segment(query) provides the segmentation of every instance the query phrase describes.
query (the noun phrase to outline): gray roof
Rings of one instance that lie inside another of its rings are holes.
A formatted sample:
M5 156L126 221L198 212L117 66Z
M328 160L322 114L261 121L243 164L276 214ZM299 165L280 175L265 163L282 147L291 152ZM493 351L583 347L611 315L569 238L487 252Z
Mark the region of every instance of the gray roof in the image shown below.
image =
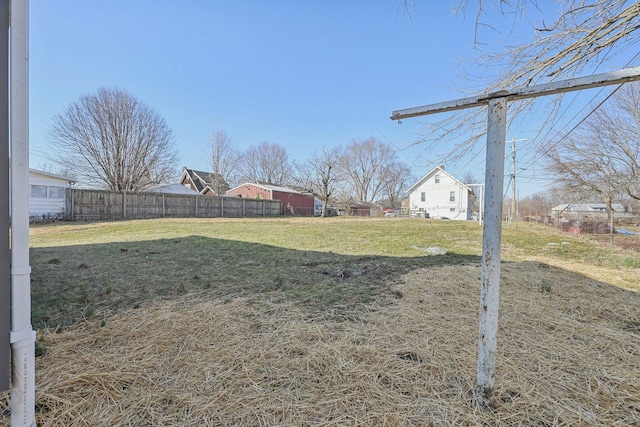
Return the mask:
M178 183L167 183L163 184L158 184L150 187L145 190L147 192L161 193L170 194L177 194L196 195L200 194L198 192Z
M572 203L570 204L564 204L558 205L552 208L552 212L594 212L605 211L607 207L605 203ZM624 212L625 210L623 205L618 203L612 204L612 209L617 212Z

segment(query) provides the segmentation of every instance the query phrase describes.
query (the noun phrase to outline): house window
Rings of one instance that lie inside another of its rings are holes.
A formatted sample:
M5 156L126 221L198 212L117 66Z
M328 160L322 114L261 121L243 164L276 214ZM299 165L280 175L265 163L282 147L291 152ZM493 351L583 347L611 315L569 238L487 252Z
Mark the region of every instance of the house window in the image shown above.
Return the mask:
M49 192L48 196L49 198L53 198L64 199L65 195L65 192L64 187L56 186L51 186L49 187L48 188Z
M47 186L41 185L32 185L31 188L31 197L36 198L47 198Z
M436 184L440 183L440 177L437 173L434 177L434 179Z
M421 192L421 202L425 202L426 200L426 194L425 192Z
M455 191L451 191L450 194L450 201L453 202L455 201Z
M450 212L455 212L456 210L456 208L450 208Z
M53 198L64 199L65 195L65 191L64 187L58 186L34 185L30 185L30 194L32 198Z

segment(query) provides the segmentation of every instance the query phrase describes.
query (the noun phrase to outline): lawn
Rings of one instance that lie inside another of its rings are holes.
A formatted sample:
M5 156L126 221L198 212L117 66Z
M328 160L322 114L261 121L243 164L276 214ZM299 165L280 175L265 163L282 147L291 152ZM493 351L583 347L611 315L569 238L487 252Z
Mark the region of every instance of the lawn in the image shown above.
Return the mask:
M475 377L481 241L479 224L448 221L342 218L263 218L259 219L173 219L94 223L63 223L34 226L31 231L33 323L39 330L38 384L37 399L39 425L610 425L640 423L640 299L639 254L582 236L572 237L542 226L525 224L504 228L498 380L493 411L479 412L471 400ZM631 248L635 236L618 236Z

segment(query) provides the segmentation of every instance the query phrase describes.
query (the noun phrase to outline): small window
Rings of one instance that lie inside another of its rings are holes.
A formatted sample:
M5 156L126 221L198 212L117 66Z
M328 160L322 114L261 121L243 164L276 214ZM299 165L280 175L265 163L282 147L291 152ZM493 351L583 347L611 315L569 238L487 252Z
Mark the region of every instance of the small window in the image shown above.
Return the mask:
M64 187L56 186L50 186L49 188L48 186L49 192L48 198L53 198L64 199L65 195L65 192Z
M434 177L434 179L436 184L440 183L440 177L437 173Z
M36 198L47 198L47 186L41 185L32 185L31 188L31 197Z
M455 191L451 191L450 194L450 201L453 201L451 202L455 201Z
M450 208L450 212L455 212L456 210L456 208Z
M425 192L421 192L421 202L425 202L426 200L426 194Z

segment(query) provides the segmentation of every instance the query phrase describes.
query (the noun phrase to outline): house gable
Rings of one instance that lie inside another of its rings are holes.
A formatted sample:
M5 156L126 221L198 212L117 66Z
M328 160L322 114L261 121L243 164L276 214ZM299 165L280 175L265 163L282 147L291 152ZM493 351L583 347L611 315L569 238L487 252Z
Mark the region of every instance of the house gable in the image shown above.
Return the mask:
M201 194L206 195L213 196L217 195L214 189L217 182L221 182L223 189L228 189L228 185L220 175L211 172L199 171L183 167L183 169L179 183Z
M409 202L411 212L422 216L439 217L444 218L466 220L471 219L470 199L469 195L472 191L469 187L445 171L444 168L438 166L425 175L409 188Z

